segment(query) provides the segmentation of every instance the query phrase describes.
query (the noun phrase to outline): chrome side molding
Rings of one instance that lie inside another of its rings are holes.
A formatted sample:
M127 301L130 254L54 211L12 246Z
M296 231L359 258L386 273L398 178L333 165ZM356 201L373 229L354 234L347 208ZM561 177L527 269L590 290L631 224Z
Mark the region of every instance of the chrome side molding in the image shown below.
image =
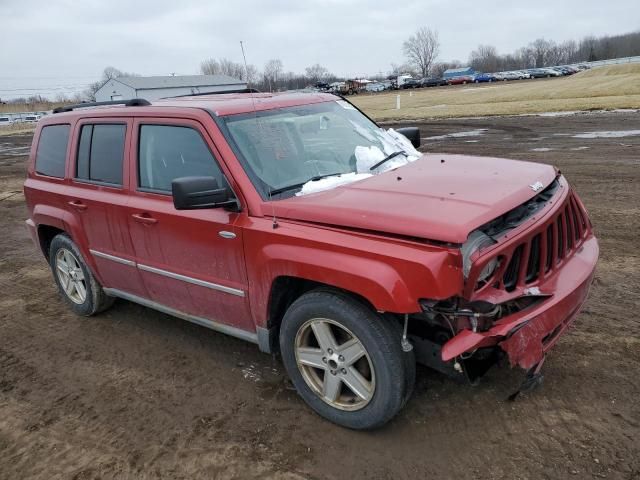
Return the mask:
M137 264L133 261L109 254L91 249L90 252L93 256L109 260L132 267L136 267L140 270L149 272L177 280L183 281L195 285L219 291L241 297L245 297L245 292L242 290L194 278L143 264Z
M89 251L93 256L113 261L122 264L129 266L135 267L137 265L134 261L126 259L113 255L98 251L91 249Z
M241 297L245 297L245 291L214 283L201 280L154 267L142 264L138 264L138 269L182 281L196 285L220 291Z

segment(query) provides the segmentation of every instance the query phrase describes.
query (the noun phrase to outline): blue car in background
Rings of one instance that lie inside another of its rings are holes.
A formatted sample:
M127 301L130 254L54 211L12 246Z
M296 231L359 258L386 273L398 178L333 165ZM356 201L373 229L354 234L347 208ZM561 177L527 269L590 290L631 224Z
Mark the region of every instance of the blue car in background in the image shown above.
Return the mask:
M476 74L473 78L473 83L491 82L499 80L494 76L494 75L486 73L482 73L480 74Z

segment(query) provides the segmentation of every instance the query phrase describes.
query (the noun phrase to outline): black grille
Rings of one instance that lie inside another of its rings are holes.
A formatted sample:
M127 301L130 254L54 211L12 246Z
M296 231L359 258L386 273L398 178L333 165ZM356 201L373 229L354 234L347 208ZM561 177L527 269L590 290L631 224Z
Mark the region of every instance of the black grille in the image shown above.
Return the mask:
M547 274L572 253L580 244L584 237L588 226L586 214L571 193L569 198L557 214L544 225L532 233L531 237L515 247L510 257L508 253L501 253L501 258L508 262L502 274L502 280L503 288L509 292L514 291L518 285L523 285L532 283L539 279L542 274Z

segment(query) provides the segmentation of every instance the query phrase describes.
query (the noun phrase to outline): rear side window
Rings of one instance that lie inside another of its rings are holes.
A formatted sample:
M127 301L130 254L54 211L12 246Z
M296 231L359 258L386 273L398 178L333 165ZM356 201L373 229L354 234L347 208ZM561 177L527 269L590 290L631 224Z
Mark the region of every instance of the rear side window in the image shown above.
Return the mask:
M44 175L61 178L65 177L65 162L70 129L70 125L51 125L43 128L40 134L36 155L35 168L36 172Z
M139 188L170 193L172 181L176 178L190 176L212 176L216 178L220 187L227 185L225 178L217 163L201 135L194 129L187 127L159 125L142 125L140 129L139 144Z
M85 180L118 185L122 185L124 149L126 130L126 125L118 124L97 124L93 125L82 125L78 149L78 157L76 171L76 178Z

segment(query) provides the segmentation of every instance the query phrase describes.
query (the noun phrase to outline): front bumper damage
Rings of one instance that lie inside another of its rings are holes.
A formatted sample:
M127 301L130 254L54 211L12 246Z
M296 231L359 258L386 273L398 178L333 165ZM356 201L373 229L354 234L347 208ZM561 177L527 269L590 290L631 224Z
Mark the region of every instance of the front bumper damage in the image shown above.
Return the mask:
M475 351L485 351L497 347L508 357L511 366L518 366L528 371L526 383L535 384L546 354L574 321L586 299L592 282L599 250L597 240L591 235L555 274L536 287L535 292L541 296L541 300L530 307L499 319L486 331L474 331L465 328L443 344L441 350L441 360L445 363L455 362L471 357Z

